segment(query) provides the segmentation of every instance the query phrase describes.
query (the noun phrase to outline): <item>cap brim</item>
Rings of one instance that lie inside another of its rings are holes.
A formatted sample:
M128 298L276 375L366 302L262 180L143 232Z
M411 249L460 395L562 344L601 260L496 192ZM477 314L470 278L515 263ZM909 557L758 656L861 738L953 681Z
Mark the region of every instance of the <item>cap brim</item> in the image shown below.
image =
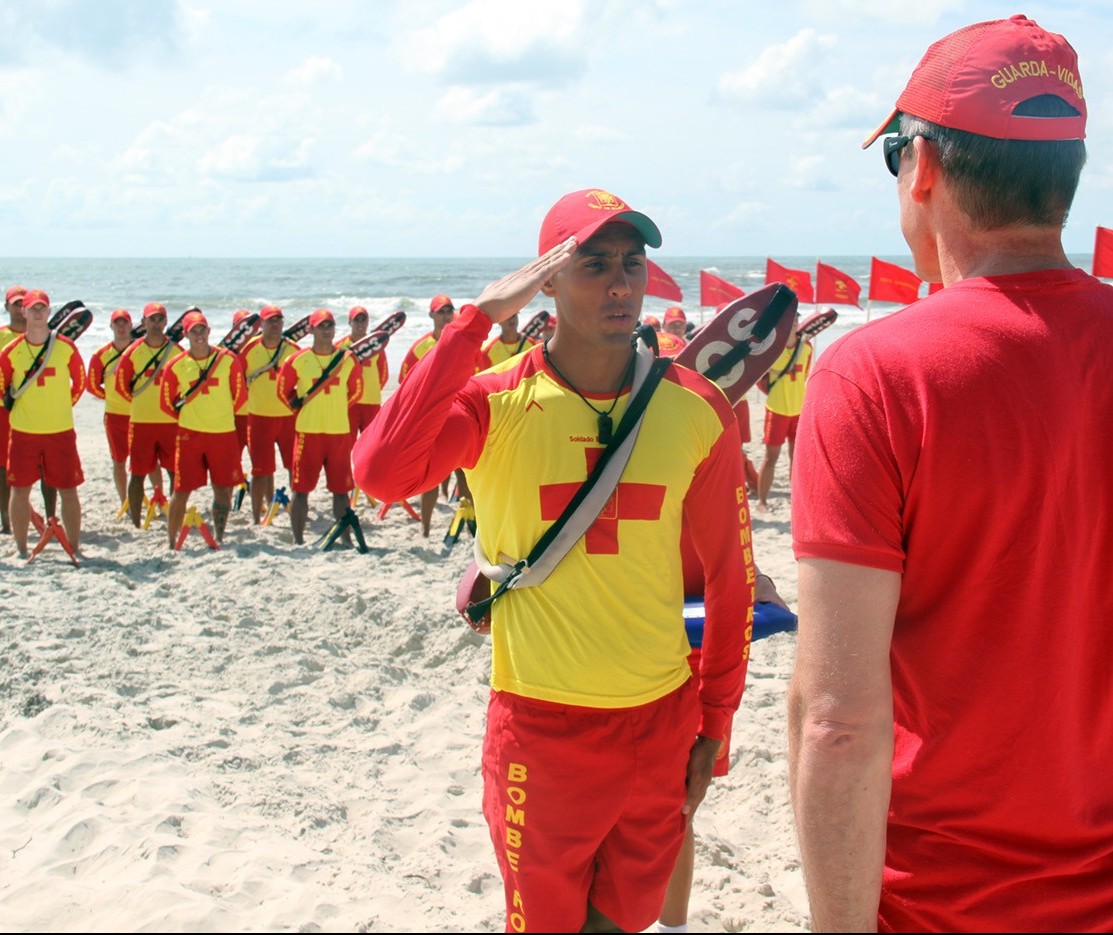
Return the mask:
M576 232L577 243L581 245L606 224L618 221L628 223L636 229L648 247L660 248L663 238L657 226L648 216L636 211L624 211L606 215Z
M887 118L880 124L876 130L865 139L861 145L862 149L869 148L880 136L895 133L899 130L899 111L894 108Z

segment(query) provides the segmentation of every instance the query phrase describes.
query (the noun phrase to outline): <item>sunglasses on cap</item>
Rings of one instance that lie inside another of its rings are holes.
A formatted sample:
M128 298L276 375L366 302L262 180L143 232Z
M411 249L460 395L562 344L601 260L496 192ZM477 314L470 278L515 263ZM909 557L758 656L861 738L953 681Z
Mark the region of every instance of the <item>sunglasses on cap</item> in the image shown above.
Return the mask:
M898 177L901 151L917 136L921 136L925 139L932 139L921 134L915 134L911 136L901 135L887 138L882 141L882 155L888 170L894 177Z

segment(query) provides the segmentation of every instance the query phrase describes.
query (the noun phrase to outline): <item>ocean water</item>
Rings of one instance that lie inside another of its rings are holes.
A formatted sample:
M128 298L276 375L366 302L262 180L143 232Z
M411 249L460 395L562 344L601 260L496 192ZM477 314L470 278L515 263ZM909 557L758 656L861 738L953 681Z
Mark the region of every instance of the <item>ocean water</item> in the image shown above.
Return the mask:
M4 288L15 283L46 290L55 308L70 300L81 299L94 314L93 323L77 344L86 358L111 338L108 319L113 308L126 307L138 322L143 305L152 300L165 303L172 321L191 304L203 309L218 340L227 331L236 308L258 309L266 303L279 304L289 325L320 306L331 309L338 319L337 338L347 333L347 310L357 304L369 308L372 325L400 308L408 314L405 326L393 336L387 350L393 387L402 360L411 343L429 330L428 304L433 294L446 293L459 306L476 297L486 284L522 266L529 258L289 259L182 258L178 259L0 258ZM764 284L766 257L704 257L653 258L680 287L689 321L703 322L715 309L699 306L699 272L705 269L749 292ZM891 313L901 307L888 303L868 303L862 298L863 307L835 306L840 318L815 340L819 353L839 335L871 318ZM867 296L871 256L826 256L818 258L857 280ZM814 282L816 257L774 256L782 266L810 271ZM673 302L649 296L644 303L643 314L660 316ZM521 315L524 322L534 312L553 306L540 293ZM911 268L910 256L888 256L879 258ZM1071 257L1080 268L1091 269L1091 255ZM803 318L817 308L809 303L799 308Z

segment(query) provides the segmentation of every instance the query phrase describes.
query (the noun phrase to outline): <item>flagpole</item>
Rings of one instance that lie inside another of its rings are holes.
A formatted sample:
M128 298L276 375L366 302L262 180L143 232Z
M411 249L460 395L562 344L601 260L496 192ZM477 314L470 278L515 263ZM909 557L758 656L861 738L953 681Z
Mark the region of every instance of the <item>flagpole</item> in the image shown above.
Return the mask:
M867 298L866 316L866 320L867 324L870 321L872 305L872 298Z

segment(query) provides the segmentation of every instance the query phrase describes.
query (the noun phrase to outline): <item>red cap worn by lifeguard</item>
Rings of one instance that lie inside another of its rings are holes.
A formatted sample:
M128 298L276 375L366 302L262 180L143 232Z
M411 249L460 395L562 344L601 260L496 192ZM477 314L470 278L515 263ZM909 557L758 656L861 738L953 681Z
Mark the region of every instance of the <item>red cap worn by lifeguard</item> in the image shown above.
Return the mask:
M241 308L234 311L232 317L232 325L236 325L251 314L249 310Z
M919 62L892 112L862 144L865 149L882 135L899 132L899 114L905 113L939 125L997 139L1039 141L1084 140L1087 111L1075 51L1063 36L1048 32L1022 14L1010 18L977 23L958 30L932 44ZM1056 95L1076 110L1078 115L1047 117L1014 115L1017 104L1040 95Z
M309 328L315 328L325 322L336 322L331 310L320 308L312 312L309 318Z
M275 305L267 305L262 307L259 313L260 320L264 321L279 317L283 317L283 312L281 308Z
M23 307L25 312L37 305L43 305L49 307L50 303L48 296L43 290L33 289L29 289L23 295Z
M348 317L350 322L360 315L369 317L367 310L365 307L357 305L353 307L349 310Z
M686 316L682 308L678 306L667 308L664 313L663 320L666 325L674 321L681 321L686 323Z
M110 324L118 320L125 320L130 323L131 321L131 316L129 311L123 307L114 309L110 316Z
M566 194L548 211L542 223L539 238L539 255L543 254L571 236L575 236L578 244L583 244L605 224L614 221L622 221L634 226L649 247L658 248L662 245L662 237L655 223L647 216L630 208L622 199L611 193L600 189L586 189Z
M187 333L199 325L208 327L208 323L206 318L200 310L194 310L188 312L183 318L182 323L183 331Z
M446 306L454 308L454 304L452 300L449 296L442 294L438 294L431 299L430 304L430 312L435 313Z
M157 302L149 302L144 306L143 313L143 319L157 315L167 315L167 311L164 304Z
M17 300L21 302L26 291L25 287L21 285L13 285L6 290L6 303L12 303Z

